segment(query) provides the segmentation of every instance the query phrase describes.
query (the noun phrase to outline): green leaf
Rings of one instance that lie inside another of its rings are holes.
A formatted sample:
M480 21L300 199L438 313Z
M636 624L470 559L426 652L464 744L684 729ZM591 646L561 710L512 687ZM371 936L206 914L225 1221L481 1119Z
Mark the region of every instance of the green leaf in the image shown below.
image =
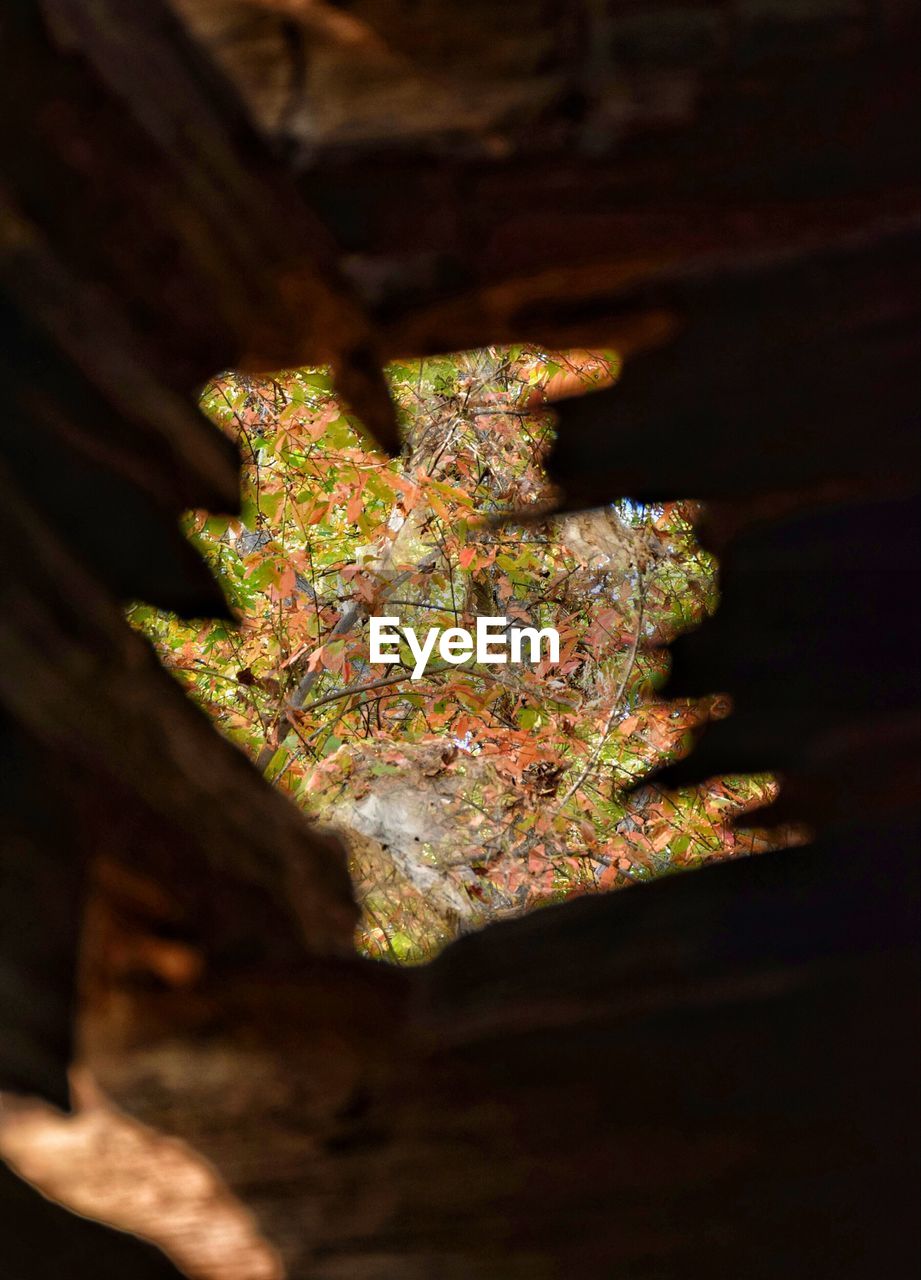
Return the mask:
M265 771L265 775L269 780L273 780L278 774L289 758L289 753L286 747L280 746L273 755Z

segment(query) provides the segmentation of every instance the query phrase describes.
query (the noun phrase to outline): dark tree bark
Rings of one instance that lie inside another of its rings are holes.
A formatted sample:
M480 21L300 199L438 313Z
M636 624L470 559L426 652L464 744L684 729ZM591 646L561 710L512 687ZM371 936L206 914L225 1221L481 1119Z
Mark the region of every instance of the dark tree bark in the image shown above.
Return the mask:
M4 728L0 1085L67 1103L67 1068L76 1052L120 1105L196 1146L255 1215L295 1278L469 1277L903 1276L913 1264L916 973L914 844L916 673L904 656L917 627L913 574L917 341L914 4L485 4L181 2L181 22L158 0L43 0L0 17L0 369L7 394L0 468L0 691ZM122 617L119 604L137 596L192 616L227 608L176 529L183 507L235 508L236 457L194 407L197 385L220 368L331 361L349 402L386 444L394 441L381 358L517 340L619 345L627 364L619 387L562 407L556 466L574 504L647 494L712 497L708 538L728 553L723 616L679 651L680 689L702 693L724 678L741 709L703 748L698 769L786 766L794 809L825 825L813 846L494 926L415 973L362 963L348 953L355 910L341 852L308 827L184 699ZM53 1272L65 1247L72 1277L174 1272L140 1245L61 1214L2 1172L0 1200L18 1235L6 1269L18 1277ZM817 582L854 595L858 634L814 597ZM847 759L857 752L878 762L859 794Z
M0 1166L0 1204L3 1210L3 1253L4 1273L8 1280L35 1280L40 1275L94 1276L102 1280L121 1280L128 1274L135 1280L181 1280L181 1273L150 1245L78 1217L45 1199L17 1179L4 1167Z

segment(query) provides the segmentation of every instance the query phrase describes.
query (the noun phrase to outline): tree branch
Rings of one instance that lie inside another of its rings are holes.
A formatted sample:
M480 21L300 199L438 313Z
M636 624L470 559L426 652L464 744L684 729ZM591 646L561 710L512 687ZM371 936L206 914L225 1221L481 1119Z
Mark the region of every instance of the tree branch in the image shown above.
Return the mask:
M582 786L596 764L610 732L614 717L620 709L629 679L634 669L643 627L645 599L645 584L641 574L637 623L631 646L623 672L613 699L598 742L578 775L559 802L553 816L556 817Z

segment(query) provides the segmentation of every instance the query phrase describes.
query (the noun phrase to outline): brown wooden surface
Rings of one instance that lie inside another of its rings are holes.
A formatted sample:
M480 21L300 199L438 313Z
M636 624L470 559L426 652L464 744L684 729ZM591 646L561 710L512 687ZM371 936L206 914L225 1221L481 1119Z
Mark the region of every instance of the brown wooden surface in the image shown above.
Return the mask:
M917 9L911 3L452 4L182 4L194 38L155 0L44 0L0 15L0 368L7 393L0 473L0 695L5 719L0 1084L64 1103L75 1028L83 1057L119 1103L201 1151L283 1257L294 1280L740 1276L902 1277L913 1267L915 922L912 774L888 787L908 738L886 735L873 785L854 802L832 805L834 823L815 846L497 925L412 973L361 963L348 955L354 908L340 851L318 837L180 695L118 608L138 596L192 616L226 607L176 530L183 507L234 508L237 460L193 404L199 382L224 365L333 361L343 394L385 442L393 429L378 359L500 341L617 342L628 357L621 387L563 409L557 467L575 503L650 492L725 498L713 527L745 524L736 499L785 506L775 491L884 503L912 492L916 315L912 308ZM909 582L893 617L888 593L852 634L803 612L772 611L762 629L752 569L783 552L783 536L768 522L741 547L732 603L682 670L684 679L745 678L742 655L765 667L792 634L795 711L827 674L822 644L797 646L801 621L855 659L843 672L858 703L917 712L908 667L879 660L918 624ZM47 1205L3 1173L4 1265L13 1276L172 1273L166 1263ZM850 570L847 528L866 527L873 566L908 563L886 541L912 536L910 518L869 521L857 506L834 533L799 513L794 556ZM772 752L801 729L771 722L768 698L727 749ZM301 47L283 82L256 71L252 40L226 42L228 12L237 31L256 21L266 69ZM235 78L268 136L262 138L211 57ZM807 769L790 791L815 798ZM881 741L858 725L858 749ZM861 625L887 637L864 647Z

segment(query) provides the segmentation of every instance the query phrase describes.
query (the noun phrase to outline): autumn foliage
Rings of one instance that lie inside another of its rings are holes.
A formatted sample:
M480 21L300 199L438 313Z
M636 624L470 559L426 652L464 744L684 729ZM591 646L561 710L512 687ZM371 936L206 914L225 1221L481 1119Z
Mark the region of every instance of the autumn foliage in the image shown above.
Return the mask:
M190 534L218 573L240 624L188 625L139 605L131 615L153 638L166 663L275 784L319 821L336 825L346 838L364 911L361 944L373 954L404 960L423 956L461 929L557 897L620 885L761 845L727 825L771 787L767 779L723 779L695 792L667 793L648 775L688 751L701 724L729 709L719 697L693 704L665 700L669 641L713 610L718 590L715 564L695 543L690 503L643 507L625 502L595 513L547 517L555 501L541 468L554 430L546 402L616 378L617 357L596 352L557 354L516 347L389 366L406 442L401 457L389 460L370 448L335 399L324 370L296 370L261 380L228 373L208 386L203 402L216 423L240 443L246 470L242 518L190 514ZM431 663L422 681L410 682L411 666L370 665L366 619L371 614L396 614L417 628L475 625L478 614L558 629L560 663L497 667Z

